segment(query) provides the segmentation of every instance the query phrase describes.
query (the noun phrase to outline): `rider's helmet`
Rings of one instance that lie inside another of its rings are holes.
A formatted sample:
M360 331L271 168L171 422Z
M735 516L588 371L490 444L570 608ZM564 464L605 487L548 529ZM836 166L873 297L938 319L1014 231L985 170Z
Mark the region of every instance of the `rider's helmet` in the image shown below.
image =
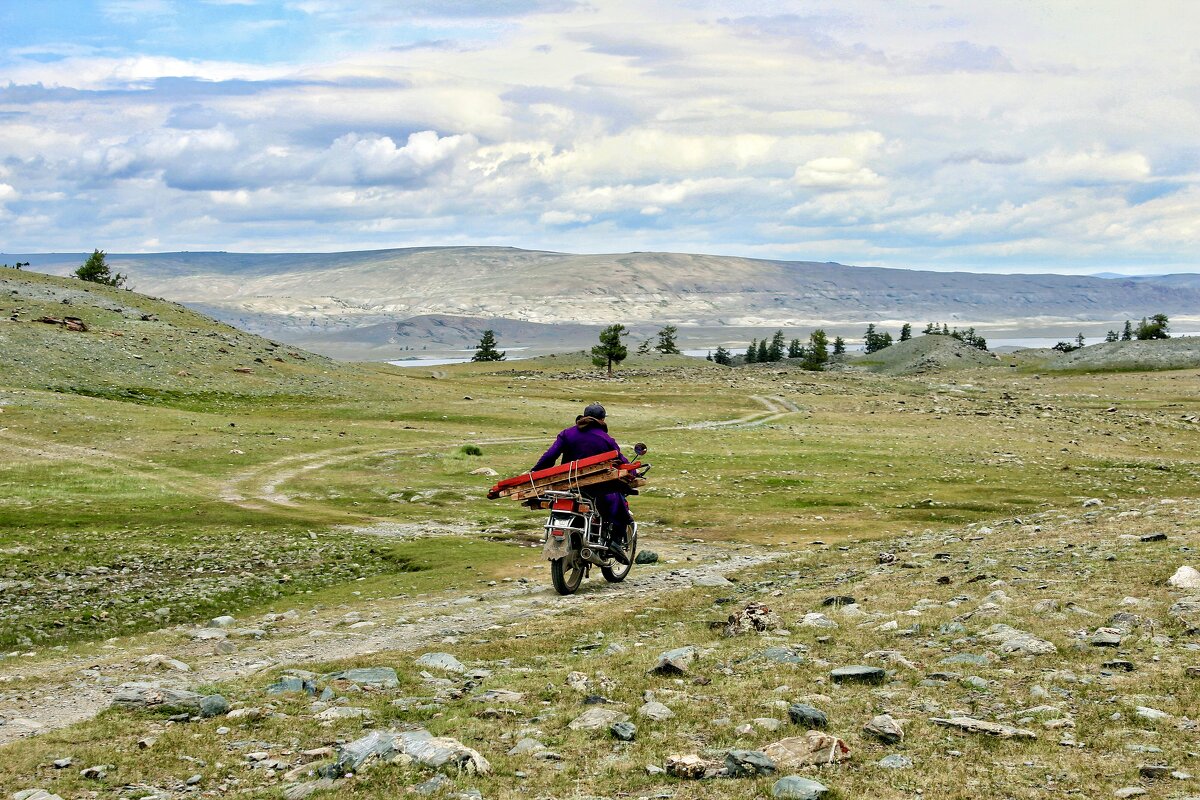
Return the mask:
M604 419L606 415L606 409L599 403L590 403L584 410L584 416L591 417L597 419Z

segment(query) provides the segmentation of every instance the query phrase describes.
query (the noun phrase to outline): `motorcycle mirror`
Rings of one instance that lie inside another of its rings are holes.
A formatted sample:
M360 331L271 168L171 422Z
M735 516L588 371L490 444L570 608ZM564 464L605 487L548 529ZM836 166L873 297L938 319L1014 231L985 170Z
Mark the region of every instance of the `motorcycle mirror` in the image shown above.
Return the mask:
M641 442L637 442L634 447L634 451L636 455L641 456L648 452L648 448L647 445Z

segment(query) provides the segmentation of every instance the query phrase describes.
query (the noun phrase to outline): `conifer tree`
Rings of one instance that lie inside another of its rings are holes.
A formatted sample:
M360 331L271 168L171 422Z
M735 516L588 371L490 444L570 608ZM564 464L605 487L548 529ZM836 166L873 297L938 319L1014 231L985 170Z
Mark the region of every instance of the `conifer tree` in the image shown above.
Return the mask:
M901 329L899 339L902 342L907 341L912 338L912 327L910 323L904 323Z
M745 354L745 363L755 363L757 359L757 339L752 339L752 340Z
M1133 334L1132 325L1130 320L1126 320L1123 329L1120 339L1123 341L1131 341L1133 338Z
M843 355L846 351L844 337L838 336L834 338L833 347L833 355Z
M600 344L592 347L591 354L593 363L598 367L607 367L608 374L612 376L614 364L618 364L626 358L628 354L627 347L622 343L621 338L629 333L623 324L612 324L603 329L599 335Z
M106 262L106 252L95 249L85 262L74 273L76 277L84 281L115 287L121 287L125 282L127 276L117 273L112 273Z
M810 335L809 343L805 350L804 360L802 365L805 369L814 370L821 370L829 359L827 335L823 329L816 329Z
M760 363L765 363L771 360L770 357L767 340L765 338L759 341L758 348L756 354L756 361Z
M489 329L484 331L478 344L477 349L471 360L473 362L485 362L504 361L506 358L506 352L496 350L497 341L493 330Z
M732 355L727 349L722 346L718 346L717 350L713 355L712 360L716 363L721 365L728 366L732 364Z
M654 349L663 354L677 354L681 353L676 343L677 326L672 325L666 325L657 333L658 341Z
M798 358L802 356L803 352L803 346L800 339L796 338L791 340L788 346L787 357L790 358Z

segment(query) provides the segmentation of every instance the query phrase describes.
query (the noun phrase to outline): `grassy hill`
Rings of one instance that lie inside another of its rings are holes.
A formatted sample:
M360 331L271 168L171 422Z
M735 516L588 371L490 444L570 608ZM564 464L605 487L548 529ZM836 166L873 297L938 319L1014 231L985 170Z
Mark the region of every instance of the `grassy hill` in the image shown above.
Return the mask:
M1000 362L995 355L975 348L949 336L927 335L896 343L879 351L851 359L850 363L884 374L895 375L905 375L999 366Z

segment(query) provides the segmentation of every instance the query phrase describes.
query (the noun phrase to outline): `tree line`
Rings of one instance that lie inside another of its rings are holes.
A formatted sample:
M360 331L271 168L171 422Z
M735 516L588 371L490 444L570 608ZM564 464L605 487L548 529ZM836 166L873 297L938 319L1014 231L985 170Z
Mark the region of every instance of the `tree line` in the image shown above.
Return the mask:
M822 370L832 356L841 356L847 351L842 336L835 336L831 344L824 329L815 329L806 341L796 338L788 340L780 328L770 337L752 339L744 353L736 355L722 345L707 354L707 360L725 366L779 362L785 359L799 360L803 369ZM591 348L592 363L611 372L629 355L623 339L631 333L623 324L606 326L599 334L599 343ZM1126 319L1122 333L1109 330L1105 342L1164 339L1170 338L1167 314L1158 313L1142 319L1138 326ZM897 340L888 332L879 330L876 323L869 323L863 336L863 353L871 354L913 338L913 326L906 322L901 326ZM988 351L987 341L974 327L954 328L943 322L928 322L921 333L927 336L947 336L983 351ZM678 327L666 324L656 335L655 339L645 339L637 346L637 355L681 353L677 343ZM505 353L496 349L495 331L486 330L471 361L505 361ZM1058 342L1053 349L1069 353L1084 346L1087 339L1080 332L1073 342Z

